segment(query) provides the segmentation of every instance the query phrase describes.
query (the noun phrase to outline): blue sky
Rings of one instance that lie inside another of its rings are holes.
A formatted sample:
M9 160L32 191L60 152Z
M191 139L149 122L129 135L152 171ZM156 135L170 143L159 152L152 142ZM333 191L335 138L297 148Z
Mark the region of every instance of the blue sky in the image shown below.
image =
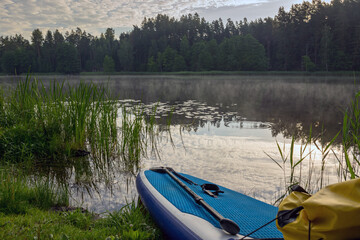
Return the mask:
M252 20L262 17L275 16L280 6L284 6L288 11L293 3L301 3L302 0L199 0L137 0L133 1L127 0L0 0L0 36L13 35L17 33L22 35L29 40L32 31L37 28L43 31L59 29L60 32L64 33L69 30L79 27L94 35L98 35L108 27L114 28L117 37L121 32L131 30L133 25L140 25L144 17L154 17L159 13L173 16L177 18L184 14L193 13L197 12L208 21L221 18L225 21L230 17L234 22L241 20L245 17Z

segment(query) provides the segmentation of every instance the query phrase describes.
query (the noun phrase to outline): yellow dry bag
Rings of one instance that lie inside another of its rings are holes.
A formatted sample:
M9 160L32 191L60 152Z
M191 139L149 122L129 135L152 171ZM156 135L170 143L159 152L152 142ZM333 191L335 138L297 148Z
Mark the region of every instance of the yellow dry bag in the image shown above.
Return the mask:
M298 240L310 239L313 240L351 240L360 239L360 178L327 186L313 195L306 193L301 187L295 188L293 192L282 201L279 207L277 222L278 229L282 232L285 239Z

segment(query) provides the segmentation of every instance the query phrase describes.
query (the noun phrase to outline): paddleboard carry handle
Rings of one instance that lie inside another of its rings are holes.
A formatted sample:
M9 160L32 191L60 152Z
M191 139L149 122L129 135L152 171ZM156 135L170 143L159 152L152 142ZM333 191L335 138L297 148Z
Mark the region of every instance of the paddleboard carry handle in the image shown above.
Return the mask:
M235 222L230 219L225 218L213 208L206 202L205 202L203 198L198 195L187 186L175 176L172 172L173 170L170 168L172 171L165 167L157 167L155 168L150 168L151 171L154 171L160 173L167 173L172 179L176 181L176 183L186 190L187 193L191 195L191 196L195 201L196 203L200 205L216 219L219 223L222 229L231 234L231 235L235 235L240 232L240 227Z

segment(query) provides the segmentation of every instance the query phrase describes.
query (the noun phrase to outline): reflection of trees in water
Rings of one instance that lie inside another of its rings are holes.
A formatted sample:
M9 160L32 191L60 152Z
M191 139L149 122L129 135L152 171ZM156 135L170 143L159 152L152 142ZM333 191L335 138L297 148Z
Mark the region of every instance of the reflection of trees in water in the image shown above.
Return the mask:
M173 105L193 100L218 109L209 111L208 115L216 111L222 113L237 112L238 119L244 119L262 122L270 122L273 135L277 136L280 132L287 137L294 135L297 139L307 136L311 125L314 136L320 134L324 128L323 138L325 142L331 139L341 129L343 110L353 98L355 92L360 90L359 84L353 85L360 80L352 77L331 77L271 76L113 76L109 77L89 76L70 76L66 78L71 85L76 84L81 80L108 84L109 86L120 99L135 99L140 100L145 104L161 102ZM219 119L212 119L186 118L185 115L174 114L172 118L172 124L177 124L191 126L198 128L209 122L217 126ZM53 80L54 76L44 77L40 78L46 83L46 78ZM63 80L65 76L58 76L57 80ZM158 122L164 121L157 118Z
M114 78L111 82L121 98L141 99L144 103L155 102L167 102L173 105L176 101L185 102L190 99L205 103L209 106L217 107L216 111L224 113L235 111L238 116L249 120L272 123L271 127L273 136L283 133L286 137L294 136L299 139L307 136L312 125L313 136L318 135L324 131L323 140L328 142L341 128L343 110L350 102L356 90L359 90L359 85L354 86L354 78L322 77L285 77L263 76L231 76L179 77L165 76L161 77L139 77L116 79ZM203 119L190 119L174 114L172 123L186 125L201 126L205 123ZM217 120L210 119L216 127Z

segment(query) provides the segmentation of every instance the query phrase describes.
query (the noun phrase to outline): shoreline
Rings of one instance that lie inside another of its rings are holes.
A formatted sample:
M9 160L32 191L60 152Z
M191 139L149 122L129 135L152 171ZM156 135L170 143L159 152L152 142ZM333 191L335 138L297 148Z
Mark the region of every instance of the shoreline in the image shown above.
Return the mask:
M355 77L360 76L360 72L350 71L323 72L313 72L291 71L205 71L201 72L191 71L184 71L182 72L114 72L110 73L102 72L81 72L78 74L69 74L69 75L80 76L121 76L132 75L151 76L160 75L169 76L173 75L178 76L338 76ZM56 72L50 72L48 73L31 73L31 75L36 76L59 76L68 75ZM0 74L0 76L25 76L28 74L10 75L4 74Z

